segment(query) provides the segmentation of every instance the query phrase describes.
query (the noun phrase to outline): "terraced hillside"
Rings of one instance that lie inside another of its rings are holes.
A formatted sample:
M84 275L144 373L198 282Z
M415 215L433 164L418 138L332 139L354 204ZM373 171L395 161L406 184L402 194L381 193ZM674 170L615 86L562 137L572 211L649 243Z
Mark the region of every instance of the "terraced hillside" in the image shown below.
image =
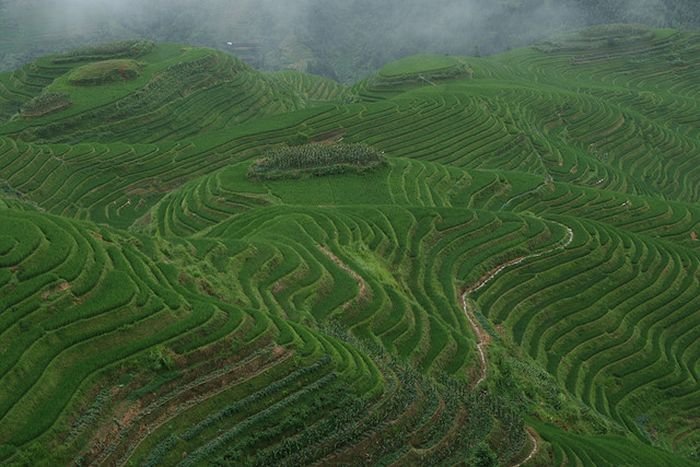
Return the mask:
M572 465L692 466L700 464L700 75L700 34L612 25L489 58L420 56L397 62L352 88L294 72L265 75L222 53L175 45L128 41L45 58L0 78L0 461L8 465ZM340 151L369 146L386 161L360 170L328 170L268 178L249 176L255 161L298 152L327 168ZM101 79L88 85L70 80L87 72Z

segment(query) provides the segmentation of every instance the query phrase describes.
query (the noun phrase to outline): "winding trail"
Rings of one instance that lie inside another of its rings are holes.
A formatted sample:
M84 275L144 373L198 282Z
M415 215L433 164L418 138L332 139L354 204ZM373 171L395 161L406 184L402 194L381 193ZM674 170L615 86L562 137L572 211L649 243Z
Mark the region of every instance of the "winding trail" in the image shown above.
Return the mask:
M469 296L481 289L496 277L500 273L508 268L522 263L527 260L536 258L566 249L574 240L574 233L572 229L562 224L558 224L566 229L567 234L564 240L561 244L550 249L529 255L516 258L506 262L498 266L483 276L476 282L465 289L461 295L461 300L464 312L474 333L477 337L477 348L480 359L480 370L478 380L474 383L473 388L475 388L485 381L488 376L488 361L487 348L491 341L491 337L488 333L479 323L476 313L476 304ZM536 434L532 428L528 427L527 433L532 443L533 447L528 456L522 461L511 467L520 467L529 461L536 455L539 450L539 446Z
M539 445L537 439L536 434L532 428L528 427L526 430L529 437L532 443L533 448L526 458L522 461L518 463L513 465L512 467L521 467L532 459L539 451Z
M480 377L472 387L477 388L488 377L488 359L486 351L491 339L487 331L480 325L476 316L476 305L474 301L469 298L469 295L481 289L492 280L500 273L509 267L514 266L523 262L531 256L524 256L509 261L500 265L482 277L474 284L466 289L461 295L461 299L464 312L472 328L472 330L477 337L477 348L480 358L481 363L480 372Z
M367 284L363 277L345 263L326 246L319 246L320 251L340 268L350 275L357 283L359 291L358 295L356 299L359 300L366 299L369 293L369 289Z
M473 331L477 337L477 348L480 358L481 363L480 368L480 374L479 378L473 386L476 387L486 379L488 375L488 363L487 359L486 348L490 342L490 337L486 331L480 326L474 312L470 307L469 299L467 297L467 293L464 293L461 297L463 309L471 326Z

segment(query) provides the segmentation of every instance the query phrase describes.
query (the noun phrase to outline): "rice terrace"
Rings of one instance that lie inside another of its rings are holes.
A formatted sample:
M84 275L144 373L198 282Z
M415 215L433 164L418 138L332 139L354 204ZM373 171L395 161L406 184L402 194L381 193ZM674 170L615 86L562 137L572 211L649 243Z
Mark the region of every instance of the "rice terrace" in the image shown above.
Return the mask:
M700 32L612 24L584 29L489 56L424 54L393 61L369 77L348 85L301 71L262 72L224 51L167 42L124 40L46 55L0 76L0 466L243 465L700 466Z

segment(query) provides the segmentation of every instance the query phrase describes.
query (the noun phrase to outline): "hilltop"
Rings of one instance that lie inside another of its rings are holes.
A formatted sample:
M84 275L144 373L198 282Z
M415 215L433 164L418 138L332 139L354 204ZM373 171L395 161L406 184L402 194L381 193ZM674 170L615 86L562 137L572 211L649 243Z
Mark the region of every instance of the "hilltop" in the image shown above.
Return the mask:
M698 465L700 440L700 203L699 33L615 25L577 32L491 57L414 56L391 64L351 87L301 72L264 73L216 50L135 40L45 56L13 72L0 74L0 412L0 463L11 465L197 465L207 463L245 465L355 464L368 465ZM273 176L252 176L264 169Z
M5 121L0 134L18 139L37 142L116 141L134 143L182 140L202 133L234 127L260 117L286 113L339 97L344 89L321 78L306 77L290 73L264 75L229 54L209 49L134 41L123 41L107 47L85 48L63 55L45 57L14 72L0 75L0 115ZM46 96L62 96L67 105L44 113L17 115L17 111L48 100Z

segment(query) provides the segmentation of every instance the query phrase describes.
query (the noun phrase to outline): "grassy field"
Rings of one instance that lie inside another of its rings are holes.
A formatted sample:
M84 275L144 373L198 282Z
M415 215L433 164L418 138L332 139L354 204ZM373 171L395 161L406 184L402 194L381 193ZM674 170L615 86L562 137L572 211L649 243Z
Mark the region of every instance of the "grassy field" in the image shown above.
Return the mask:
M376 465L608 465L691 466L700 464L700 148L700 34L608 26L488 58L417 56L387 66L377 75L350 88L297 72L263 74L220 52L171 44L117 43L44 58L0 78L0 421L0 462L4 465ZM249 177L265 162L272 171L312 171L301 176ZM369 155L371 170L326 170L357 162L356 151ZM71 81L86 74L99 80L100 86L77 86ZM128 64L139 71L125 80L118 71ZM118 80L102 79L117 69Z

